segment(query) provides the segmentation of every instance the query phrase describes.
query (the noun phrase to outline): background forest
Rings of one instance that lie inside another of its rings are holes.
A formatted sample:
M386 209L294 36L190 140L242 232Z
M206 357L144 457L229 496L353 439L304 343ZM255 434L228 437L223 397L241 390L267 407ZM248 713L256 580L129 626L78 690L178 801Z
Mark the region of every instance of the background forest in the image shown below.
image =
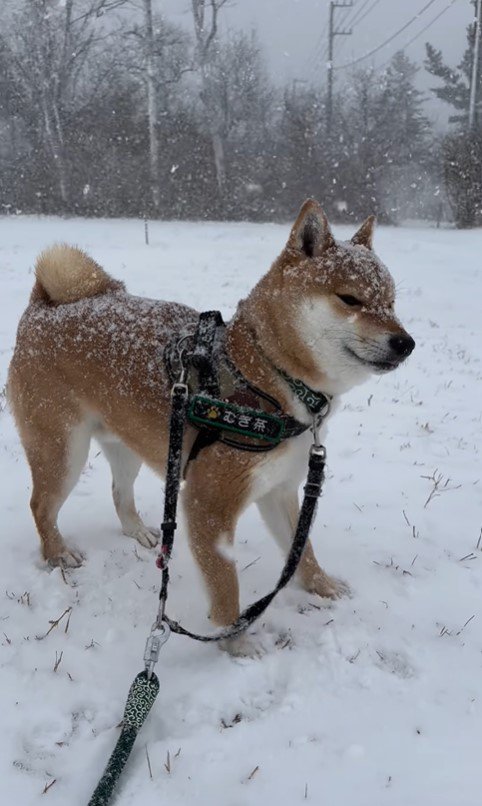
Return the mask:
M292 216L302 199L311 194L321 200L331 218L340 221L359 219L373 211L383 223L397 223L408 219L453 220L460 228L480 224L481 196L482 133L477 122L467 127L476 24L468 25L466 50L457 69L446 66L442 53L427 44L425 65L416 65L401 50L383 67L354 68L335 81L332 114L327 116L326 87L295 81L284 87L274 83L266 69L262 46L254 32L237 30L222 38L217 27L226 0L191 0L185 4L192 17L192 35L154 13L151 0L22 0L0 8L0 213L52 213L85 216L141 216L168 219L284 220ZM454 111L447 133L435 129L426 112L426 99L414 84L419 69L428 70L433 76L434 91Z

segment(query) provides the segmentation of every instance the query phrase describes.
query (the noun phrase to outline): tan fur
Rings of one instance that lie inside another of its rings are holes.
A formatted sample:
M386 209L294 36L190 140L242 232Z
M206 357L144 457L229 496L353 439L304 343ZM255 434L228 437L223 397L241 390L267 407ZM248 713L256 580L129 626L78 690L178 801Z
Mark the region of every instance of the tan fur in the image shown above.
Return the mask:
M101 294L118 285L94 260L81 249L64 244L56 244L42 252L36 262L35 273L38 281L47 294L50 300L56 303L69 303Z
M170 385L161 356L165 346L178 333L195 330L199 314L186 306L132 297L81 250L63 245L46 250L37 261L37 280L30 302L20 322L8 381L9 397L32 474L31 508L40 537L43 557L52 564L79 565L81 552L66 546L57 526L57 514L80 475L92 435L99 440L112 468L114 501L124 532L147 546L155 544L154 534L142 522L134 505L133 484L142 460L163 476L167 457ZM245 377L279 401L285 411L308 422L307 414L275 367L328 394L337 394L343 368L316 351L317 334L304 339L312 308L322 302L322 315L337 322L336 330L351 332L355 349L378 356L391 334L406 334L393 313L393 281L371 251L373 221L366 221L349 245L336 244L320 206L309 200L303 207L292 230L286 248L237 311L227 328L226 351ZM256 501L269 529L287 550L298 516L298 487L306 470L306 455L310 440L308 432L266 454L246 453L215 442L189 464L182 497L187 517L190 545L203 575L211 601L211 618L216 625L228 625L240 614L236 567L229 555L239 515L248 504ZM305 589L333 599L346 589L321 569L309 543L300 564L298 578ZM353 312L338 298L338 293L360 295L360 308ZM188 456L196 431L187 427L183 455ZM348 358L348 387L352 372L359 374L358 359ZM307 305L308 319L303 321L303 304Z

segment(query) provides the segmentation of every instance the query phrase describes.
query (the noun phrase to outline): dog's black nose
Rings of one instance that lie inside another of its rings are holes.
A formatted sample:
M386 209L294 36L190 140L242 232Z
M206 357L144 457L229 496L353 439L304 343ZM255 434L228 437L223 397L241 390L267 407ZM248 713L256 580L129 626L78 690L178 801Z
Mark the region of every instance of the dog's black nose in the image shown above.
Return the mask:
M401 358L405 358L409 356L415 347L415 341L410 335L406 334L407 335L395 335L390 337L389 341L389 345L395 354Z

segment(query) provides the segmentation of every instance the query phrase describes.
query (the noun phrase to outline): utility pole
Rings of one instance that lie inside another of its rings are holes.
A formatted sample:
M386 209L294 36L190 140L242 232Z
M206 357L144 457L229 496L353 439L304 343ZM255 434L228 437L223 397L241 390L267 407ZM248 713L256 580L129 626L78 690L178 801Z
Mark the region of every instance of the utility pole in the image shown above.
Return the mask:
M326 106L327 120L327 135L331 134L333 113L333 69L334 47L334 41L336 36L352 35L352 30L335 30L335 9L340 8L349 8L353 6L353 0L348 0L345 2L336 2L330 1L329 16L328 45L327 80L327 102ZM482 0L478 0L479 6Z
M475 0L475 36L474 43L470 86L469 109L469 128L472 132L476 128L477 116L477 109L480 80L480 47L481 35L482 13L482 0Z

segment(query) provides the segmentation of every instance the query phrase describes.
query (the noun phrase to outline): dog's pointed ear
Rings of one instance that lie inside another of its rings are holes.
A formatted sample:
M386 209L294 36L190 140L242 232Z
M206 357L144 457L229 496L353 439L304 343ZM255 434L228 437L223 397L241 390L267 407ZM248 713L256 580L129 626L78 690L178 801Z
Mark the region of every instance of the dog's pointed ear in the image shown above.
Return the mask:
M316 200L308 199L302 206L291 232L288 240L287 247L295 250L310 258L319 256L329 248L335 244L325 213Z
M375 225L376 220L374 215L370 215L362 224L351 240L351 243L355 245L361 245L372 251L373 247L373 241Z

